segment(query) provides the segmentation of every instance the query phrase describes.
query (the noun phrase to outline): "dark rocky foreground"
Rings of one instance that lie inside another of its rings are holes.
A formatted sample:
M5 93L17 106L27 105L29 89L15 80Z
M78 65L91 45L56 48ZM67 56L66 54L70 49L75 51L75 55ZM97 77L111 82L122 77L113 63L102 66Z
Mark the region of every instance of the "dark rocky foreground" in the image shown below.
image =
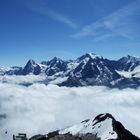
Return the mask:
M118 140L140 140L137 136L133 135L131 132L126 129L125 128L120 122L117 121L113 123L114 132L115 130L118 135Z
M28 140L100 140L102 139L96 137L96 136L91 134L87 134L82 136L75 136L71 134L64 134L62 135L61 133L60 135L56 135L52 137L40 136L42 135L38 136L35 136L35 137Z
M68 128L66 132L65 130L65 133L62 133L62 132L58 130L53 132L51 132L45 135L36 135L28 139L20 139L23 140L140 140L137 136L134 135L121 124L121 122L115 120L115 119L111 114L105 113L107 114L101 114L96 117L92 120L86 120L81 122L81 123L83 126L82 130L88 128L89 131L89 125L91 125L93 130L92 129L93 133L89 132L83 133L79 132L74 135L72 133L71 129ZM102 127L106 122L107 124L109 119L110 120L112 121L111 125L106 125L106 130L103 130ZM104 136L104 134L106 134L106 138L103 138L101 135L101 132ZM105 131L109 129L107 128L111 128L113 130ZM21 140L19 139L13 139L16 140ZM97 125L98 127L97 129L96 127ZM104 131L103 133L100 131ZM116 138L113 137L116 136ZM96 130L94 129L96 128ZM76 129L75 131L77 131Z

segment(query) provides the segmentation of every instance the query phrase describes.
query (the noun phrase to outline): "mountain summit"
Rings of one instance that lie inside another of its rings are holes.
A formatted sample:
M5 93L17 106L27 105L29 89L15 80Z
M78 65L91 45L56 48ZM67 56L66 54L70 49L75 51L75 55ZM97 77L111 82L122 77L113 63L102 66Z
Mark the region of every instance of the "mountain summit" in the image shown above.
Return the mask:
M134 135L129 131L118 121L110 114L106 113L107 114L101 114L97 116L93 119L89 119L85 120L80 123L64 129L55 131L47 134L45 135L38 135L34 136L28 140L140 140L139 138Z
M30 73L37 75L41 72L41 68L40 67L34 60L30 59L27 63L23 69L22 73L23 75L32 74Z
M86 54L77 59L78 63L78 64L76 68L71 72L69 77L68 80L63 83L62 84L62 85L73 86L79 86L96 85L104 85L109 86L112 81L121 78L121 76L117 73L112 65L107 60L102 57L98 56L94 54Z
M118 60L119 65L117 69L119 70L128 71L133 71L135 68L136 67L139 65L140 65L140 58L132 57L134 56L127 55L126 57L122 57L122 58Z
M78 60L81 61L85 59L90 59L103 58L101 56L97 55L94 53L87 53L83 55L78 58L77 60L78 62Z

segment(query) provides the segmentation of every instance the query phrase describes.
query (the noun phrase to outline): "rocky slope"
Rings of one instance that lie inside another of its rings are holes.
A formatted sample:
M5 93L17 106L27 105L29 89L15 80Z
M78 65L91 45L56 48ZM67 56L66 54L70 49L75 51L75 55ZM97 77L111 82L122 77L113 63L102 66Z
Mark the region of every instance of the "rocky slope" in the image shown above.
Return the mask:
M82 121L82 122L73 126L66 128L62 130L55 131L47 134L48 135L38 135L34 136L28 140L139 140L139 138L126 129L120 122L116 121L114 117L110 114L106 113L108 114L101 114L96 117L95 118L90 120L90 119Z

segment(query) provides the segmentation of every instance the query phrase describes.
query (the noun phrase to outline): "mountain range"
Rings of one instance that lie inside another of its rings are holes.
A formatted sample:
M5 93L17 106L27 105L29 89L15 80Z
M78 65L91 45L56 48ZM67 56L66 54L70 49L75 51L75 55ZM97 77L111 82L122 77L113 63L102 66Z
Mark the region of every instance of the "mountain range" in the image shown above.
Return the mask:
M37 63L33 60L29 60L25 66L23 67L18 67L16 66L8 68L0 67L0 75L4 77L9 76L17 76L38 75L46 77L46 79L40 82L47 84L50 83L54 83L60 86L76 87L81 86L90 86L94 85L99 86L104 86L122 88L130 87L131 88L136 88L140 86L140 58L137 58L129 55L125 57L123 57L118 60L110 60L102 57L93 53L87 53L74 60L70 60L66 61L56 57L49 61L43 61L39 63Z
M30 138L29 140L139 140L139 138L138 137L134 135L123 126L121 122L117 121L111 114L105 113L107 114L101 114L97 116L93 119L89 119L85 120L78 124L74 125L70 127L65 128L61 130L56 130L58 131L51 132L45 135L36 135Z

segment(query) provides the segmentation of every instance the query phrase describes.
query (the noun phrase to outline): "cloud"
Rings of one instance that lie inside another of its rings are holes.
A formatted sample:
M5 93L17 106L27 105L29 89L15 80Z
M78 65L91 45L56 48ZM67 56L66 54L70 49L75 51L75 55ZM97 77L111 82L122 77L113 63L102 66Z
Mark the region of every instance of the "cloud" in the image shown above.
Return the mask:
M44 4L46 3L41 3L44 1L40 2L42 1L39 2L35 1L30 0L32 1L25 1L26 6L31 10L44 16L46 16L58 22L62 23L71 28L75 29L77 28L77 24L68 17L59 13L60 12L57 12L54 10L48 7L49 6Z
M83 37L92 36L96 39L97 38L104 38L104 36L106 40L107 36L109 38L112 36L120 36L128 39L132 39L137 36L137 30L139 21L138 18L140 15L140 1L138 0L135 1L126 5L122 8L98 20L97 21L90 24L84 27L78 32L70 36L74 38L79 38Z
M28 85L35 83L41 82L46 80L47 78L47 76L43 75L34 75L30 74L32 75L21 76L23 75L18 76L16 75L8 76L10 75L0 76L0 82L4 83L19 84L23 84L27 85L30 84Z
M140 109L140 89L135 90L133 89L126 89L122 90L114 89L109 89L105 87L92 86L90 87L69 88L65 87L59 87L55 85L50 85L46 86L43 84L34 84L28 87L22 86L16 84L12 84L0 83L0 116L4 115L7 118L0 118L0 139L7 140L12 139L12 134L16 134L20 132L24 132L31 136L39 133L43 134L53 130L60 129L80 122L83 120L90 118L94 118L98 114L107 112L113 114L115 118L122 122L127 128L135 134L140 136L140 131L139 127L140 123L140 117L139 119L140 112L139 107ZM3 133L7 130L8 134Z
M54 11L50 9L48 11L44 12L44 15L46 15L53 19L57 21L65 24L70 27L74 29L78 28L77 27L76 23L75 23L70 19L67 17L62 15L57 12ZM49 13L49 14L48 15L48 13Z

